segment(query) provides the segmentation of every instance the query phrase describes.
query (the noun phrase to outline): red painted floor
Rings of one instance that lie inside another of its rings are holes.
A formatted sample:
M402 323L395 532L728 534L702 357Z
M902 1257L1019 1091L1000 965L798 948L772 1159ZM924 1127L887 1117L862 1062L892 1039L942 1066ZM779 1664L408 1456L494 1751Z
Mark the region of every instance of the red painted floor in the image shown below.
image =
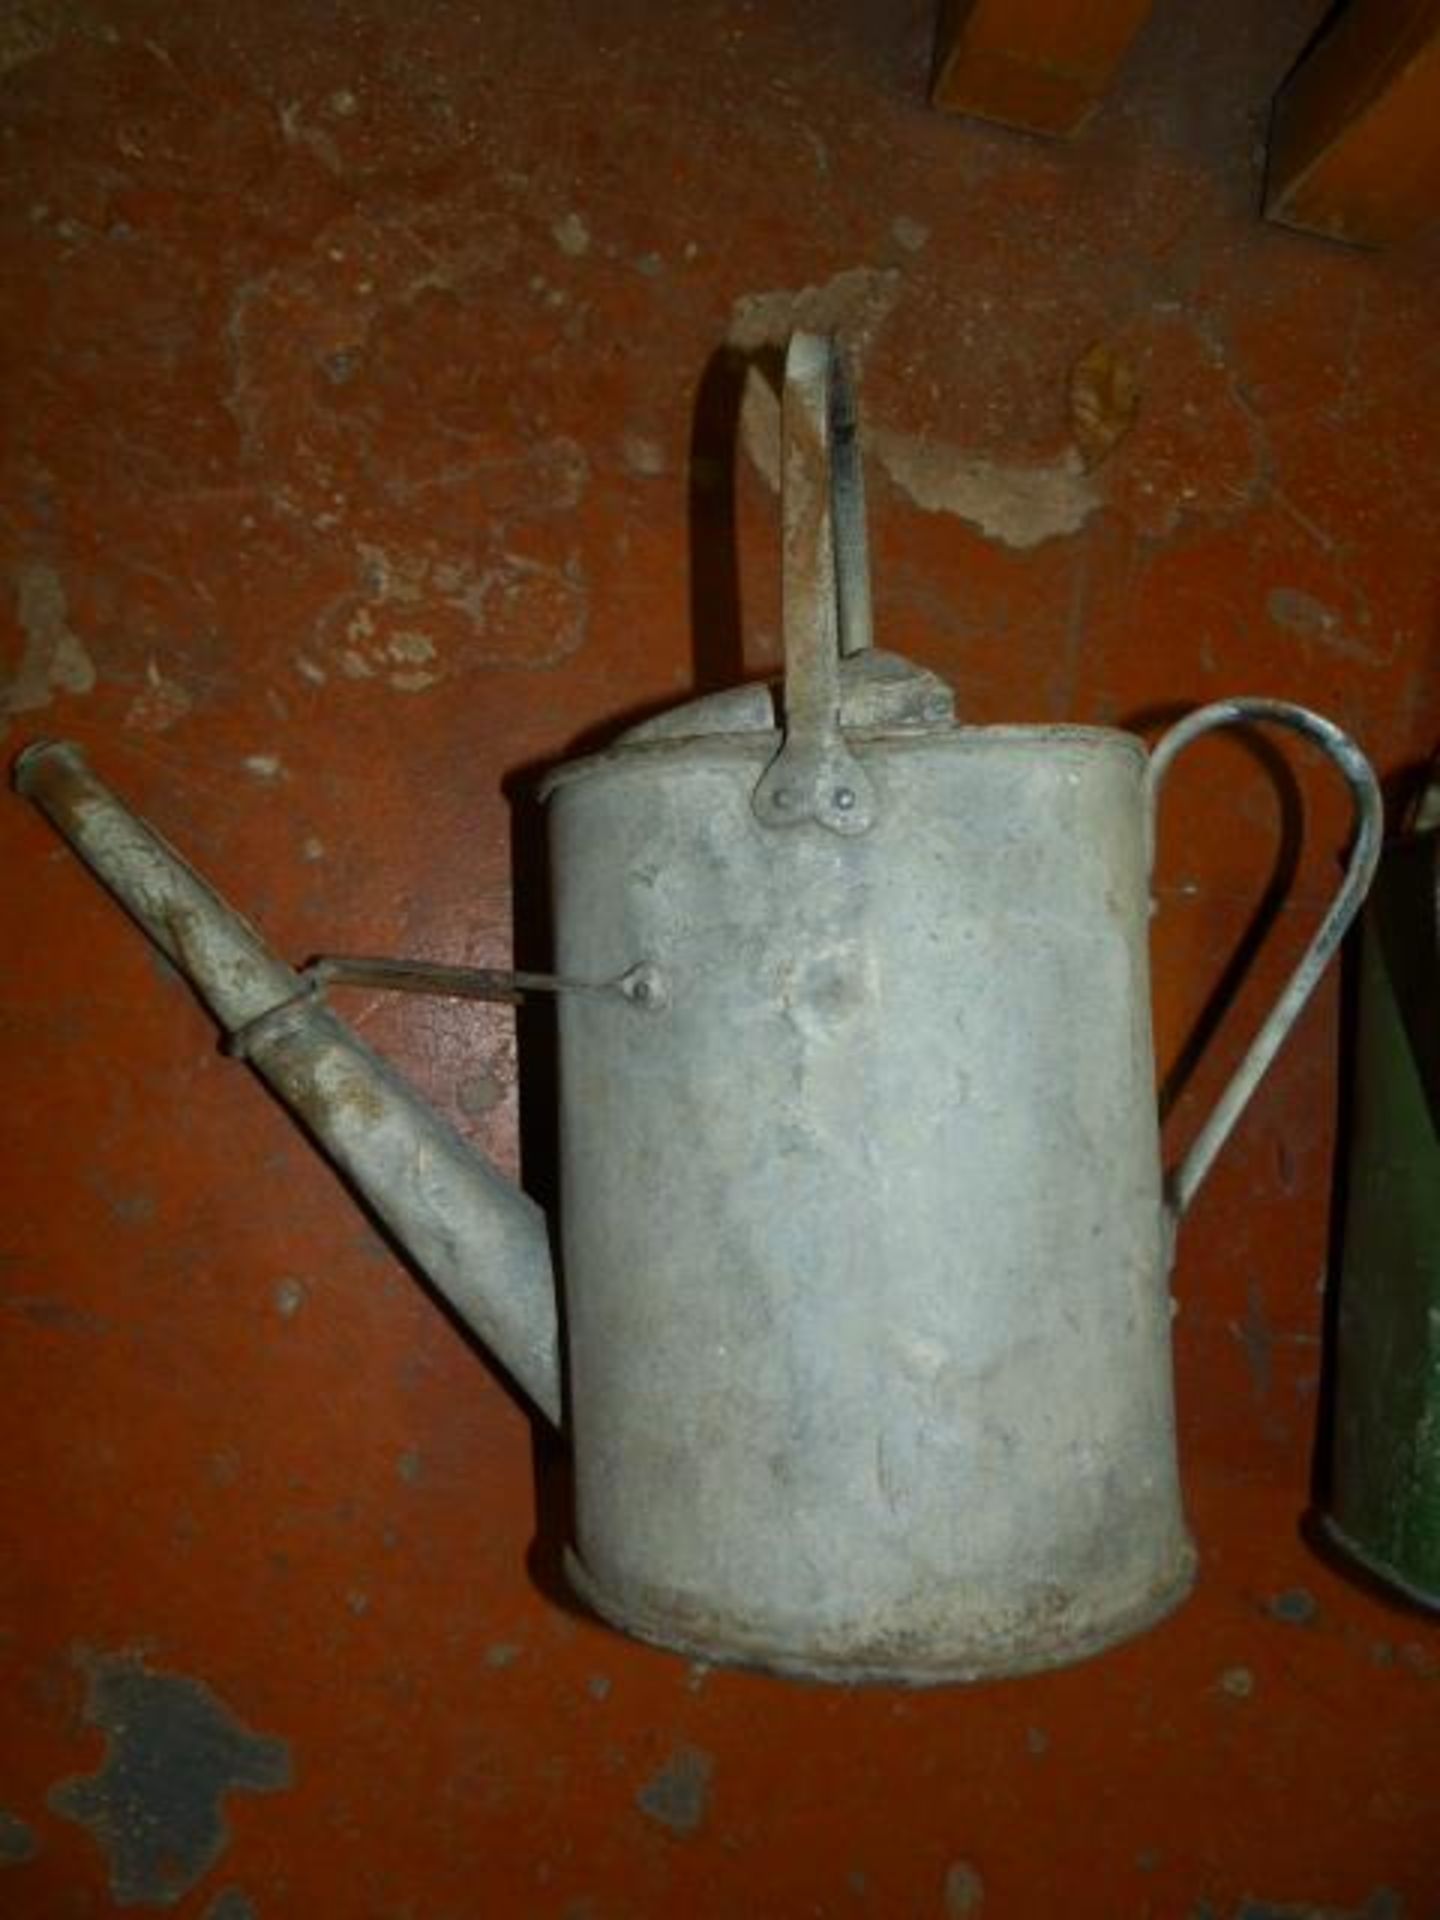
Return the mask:
M1 659L8 753L41 733L68 735L296 958L329 947L509 963L512 818L501 785L635 711L774 665L778 624L773 402L721 350L762 354L797 323L839 327L863 372L880 639L947 675L973 721L1070 718L1153 729L1178 708L1247 690L1307 701L1353 729L1389 778L1420 760L1440 732L1440 259L1433 245L1365 256L1257 220L1265 105L1324 6L1162 0L1100 117L1068 148L934 115L924 105L928 6L777 0L770 4L175 5L35 0L2 21L6 361L1 536L13 586ZM639 1920L643 1915L1249 1917L1292 1911L1440 1914L1440 1631L1332 1569L1305 1543L1335 1133L1338 993L1328 982L1253 1105L1182 1235L1176 1340L1184 1471L1204 1568L1196 1598L1146 1638L1055 1676L925 1695L811 1690L644 1651L581 1616L554 1580L562 1465L504 1389L46 826L15 798L0 806L5 913L4 1366L0 1911L33 1920L97 1914L160 1885L186 1919ZM1276 865L1285 811L1303 801L1306 836L1269 944L1171 1118L1176 1144L1191 1134L1333 885L1346 816L1338 784L1303 751L1284 776L1231 740L1197 748L1169 791L1155 939L1158 1050L1174 1066ZM508 1012L358 997L347 1010L508 1168L517 1163L516 1051ZM137 1839L152 1732L193 1789L168 1854ZM207 1826L206 1773L250 1781Z

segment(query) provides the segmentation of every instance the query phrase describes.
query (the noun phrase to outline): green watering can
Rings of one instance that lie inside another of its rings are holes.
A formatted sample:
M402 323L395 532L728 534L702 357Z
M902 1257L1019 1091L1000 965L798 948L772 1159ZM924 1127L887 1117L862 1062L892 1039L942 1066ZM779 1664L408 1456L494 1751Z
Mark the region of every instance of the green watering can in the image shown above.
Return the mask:
M1440 1609L1440 1031L1440 765L1437 760L1405 835L1386 847L1363 919L1348 1198L1339 1307L1331 1484L1324 1529L1349 1556L1389 1585L1427 1607Z

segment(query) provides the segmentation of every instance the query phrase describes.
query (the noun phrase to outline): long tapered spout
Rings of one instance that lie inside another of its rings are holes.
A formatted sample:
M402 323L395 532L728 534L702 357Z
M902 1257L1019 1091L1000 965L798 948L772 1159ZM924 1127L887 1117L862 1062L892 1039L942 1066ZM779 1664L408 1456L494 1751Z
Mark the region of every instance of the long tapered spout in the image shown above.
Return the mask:
M41 809L90 868L192 984L241 1054L302 1122L451 1305L552 1422L562 1418L556 1300L545 1217L537 1206L484 1160L386 1063L369 1049L162 838L95 777L77 746L43 741L27 749L15 764L15 786Z

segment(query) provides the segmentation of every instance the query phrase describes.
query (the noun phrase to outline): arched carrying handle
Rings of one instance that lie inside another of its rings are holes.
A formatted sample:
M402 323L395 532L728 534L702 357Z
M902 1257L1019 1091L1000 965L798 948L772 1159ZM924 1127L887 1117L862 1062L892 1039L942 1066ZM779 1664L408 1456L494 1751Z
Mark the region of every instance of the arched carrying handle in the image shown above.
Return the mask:
M871 615L862 472L855 407L842 356L833 339L799 332L791 337L786 357L782 403L783 622L785 657L784 742L756 787L751 805L765 826L788 827L810 820L842 835L862 833L873 823L875 802L871 784L846 743L840 725L840 659L865 650L871 643Z
M1176 724L1162 739L1149 761L1145 785L1147 866L1153 869L1156 811L1163 779L1177 755L1198 737L1222 727L1267 722L1290 729L1314 741L1328 754L1349 784L1354 806L1356 834L1343 881L1303 956L1197 1137L1167 1182L1168 1205L1174 1221L1182 1217L1362 904L1377 867L1383 834L1383 802L1373 769L1361 749L1336 725L1298 705L1262 698L1237 698L1201 708Z

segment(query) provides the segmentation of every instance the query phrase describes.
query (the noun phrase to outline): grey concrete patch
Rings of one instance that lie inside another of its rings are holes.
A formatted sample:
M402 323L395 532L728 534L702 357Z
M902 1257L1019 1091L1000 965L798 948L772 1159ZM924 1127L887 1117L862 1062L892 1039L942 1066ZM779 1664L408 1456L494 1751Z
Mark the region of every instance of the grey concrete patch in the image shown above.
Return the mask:
M0 1809L0 1867L22 1864L34 1858L40 1849L34 1830L22 1819L5 1809Z
M677 1836L686 1837L696 1832L703 1822L707 1809L714 1764L713 1756L702 1749L681 1745L645 1784L636 1796L636 1804L646 1816Z
M222 1801L231 1791L273 1792L292 1784L291 1755L286 1741L249 1731L205 1684L185 1676L151 1670L137 1654L80 1654L87 1681L85 1721L105 1731L108 1745L100 1771L57 1783L46 1798L53 1811L89 1829L108 1857L111 1889L117 1905L173 1904L200 1881L229 1845ZM224 1915L224 1920L241 1920L238 1911Z
M1314 1622L1319 1612L1318 1602L1310 1591L1302 1586L1283 1590L1272 1597L1267 1605L1266 1611L1273 1619L1289 1625L1308 1626Z
M1379 1888L1358 1908L1302 1903L1275 1903L1247 1898L1235 1909L1234 1920L1404 1920L1404 1903L1391 1889Z
M943 1911L947 1920L972 1920L981 1913L984 1902L984 1883L981 1875L970 1861L958 1860L951 1863L946 1872L943 1894Z
M219 1891L204 1909L201 1920L258 1920L258 1910L247 1894L239 1887L228 1887Z

